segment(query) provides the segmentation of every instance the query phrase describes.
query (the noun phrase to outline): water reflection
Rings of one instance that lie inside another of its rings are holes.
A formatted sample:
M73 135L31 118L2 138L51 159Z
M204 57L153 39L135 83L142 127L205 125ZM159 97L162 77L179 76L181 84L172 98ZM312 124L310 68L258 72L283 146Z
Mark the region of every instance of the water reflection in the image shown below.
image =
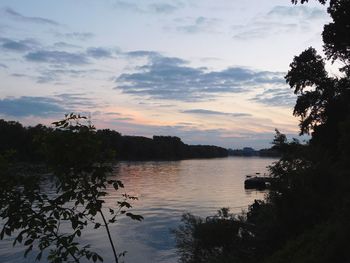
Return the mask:
M128 251L124 262L140 263L155 262L167 262L171 263L177 261L174 239L169 230L178 227L182 213L189 212L201 216L213 215L220 207L230 207L233 212L239 213L256 199L262 199L265 193L260 191L244 189L244 183L245 175L257 172L266 173L266 166L271 164L275 159L261 158L236 158L228 158L204 160L191 160L168 162L121 162L116 165L113 176L123 181L126 193L140 197L138 201L134 203L134 212L143 215L145 219L143 222L134 222L127 218L121 218L111 229L119 252ZM112 262L112 254L102 228L98 229L89 229L83 237L83 242L88 243L104 256L104 262ZM6 245L2 242L0 250L0 262L33 262L31 257L24 261L21 247L13 249L9 241ZM110 195L106 199L107 206L113 206L120 198L121 192L110 189Z

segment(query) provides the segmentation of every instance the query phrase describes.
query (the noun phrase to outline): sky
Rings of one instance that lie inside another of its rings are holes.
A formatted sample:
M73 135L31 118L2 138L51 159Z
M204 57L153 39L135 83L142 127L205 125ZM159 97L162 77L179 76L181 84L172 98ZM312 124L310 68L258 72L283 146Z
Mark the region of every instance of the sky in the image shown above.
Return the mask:
M0 118L19 121L26 125L47 124L63 118L65 113L76 112L91 116L91 120L98 129L108 128L116 130L125 135L136 135L150 137L154 135L168 135L180 137L185 143L218 145L229 148L253 147L257 149L269 147L276 128L290 137L296 137L298 133L298 119L292 115L296 97L285 81L284 77L294 56L311 46L322 52L322 28L329 20L325 7L315 2L304 5L293 5L287 0L251 0L247 1L229 0L113 0L34 0L0 0Z

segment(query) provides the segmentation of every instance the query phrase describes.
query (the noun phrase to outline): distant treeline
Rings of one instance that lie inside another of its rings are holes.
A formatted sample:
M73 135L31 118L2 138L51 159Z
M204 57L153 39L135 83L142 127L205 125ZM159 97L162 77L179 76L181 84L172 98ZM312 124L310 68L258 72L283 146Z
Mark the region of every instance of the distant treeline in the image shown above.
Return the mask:
M180 138L169 136L154 136L152 139L138 136L123 136L117 131L106 129L95 131L95 135L105 151L109 152L113 151L117 160L175 160L197 158L206 158L227 157L228 153L227 149L215 146L203 145L188 145L182 142ZM31 162L39 162L44 159L43 152L43 138L49 135L51 137L56 135L64 144L64 136L68 136L70 131L64 131L50 128L40 124L33 127L24 127L20 122L0 120L0 152L13 151L18 161Z
M228 149L228 154L231 156L242 156L249 157L253 156L268 157L279 157L281 156L281 152L277 149L273 147L272 147L268 149L255 150L255 149L249 147L245 147L242 149Z

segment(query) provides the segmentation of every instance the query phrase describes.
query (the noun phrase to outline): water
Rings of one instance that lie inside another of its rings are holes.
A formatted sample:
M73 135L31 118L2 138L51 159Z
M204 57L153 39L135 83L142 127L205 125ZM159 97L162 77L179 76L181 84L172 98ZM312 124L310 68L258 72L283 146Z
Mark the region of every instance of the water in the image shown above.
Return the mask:
M201 216L213 215L222 207L230 207L232 212L239 213L244 210L256 199L263 199L265 192L253 190L244 190L244 183L245 175L257 172L266 173L266 166L270 165L276 159L252 157L233 157L229 158L175 161L167 162L120 162L115 168L115 177L123 181L126 193L140 197L139 200L133 203L134 207L133 212L143 215L145 219L141 222L136 222L126 218L120 218L118 222L110 228L117 247L118 252L128 251L124 259L125 263L155 263L166 262L172 263L177 262L177 258L174 240L170 230L176 228L180 223L181 215L186 212ZM89 229L84 233L82 242L91 244L95 251L101 254L104 258L104 262L112 262L112 255L110 247L102 228L97 230ZM23 263L33 262L34 254L23 260L23 247L12 247L10 241L0 241L0 262L6 263L10 262ZM106 200L107 205L113 206L119 197L119 193L110 189L110 195Z

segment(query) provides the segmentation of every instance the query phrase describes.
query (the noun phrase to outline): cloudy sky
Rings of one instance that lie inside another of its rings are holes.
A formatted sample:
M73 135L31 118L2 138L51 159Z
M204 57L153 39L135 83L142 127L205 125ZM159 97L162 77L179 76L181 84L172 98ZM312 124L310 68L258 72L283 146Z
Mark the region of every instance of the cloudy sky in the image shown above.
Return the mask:
M172 135L181 137L188 144L212 144L233 148L248 146L257 148L268 147L276 128L289 135L296 135L298 131L298 120L291 115L295 97L284 81L284 77L294 56L310 46L321 50L321 26L329 20L323 6L315 3L296 7L287 0L214 0L56 0L0 0L0 118L19 121L27 125L47 124L62 117L65 112L80 112L91 115L92 120L97 128L110 128L129 135Z

